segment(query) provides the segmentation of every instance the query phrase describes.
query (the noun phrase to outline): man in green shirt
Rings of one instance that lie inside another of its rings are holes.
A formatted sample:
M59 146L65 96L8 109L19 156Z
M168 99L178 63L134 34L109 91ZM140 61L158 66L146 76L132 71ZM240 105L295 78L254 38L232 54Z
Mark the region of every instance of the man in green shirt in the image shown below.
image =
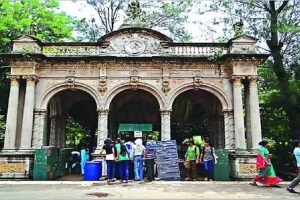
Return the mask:
M196 180L197 175L196 170L196 166L199 162L200 161L196 159L198 158L200 153L199 148L195 145L193 140L189 140L188 144L189 146L185 155L186 160L185 161L185 166L187 170L187 176L186 180Z

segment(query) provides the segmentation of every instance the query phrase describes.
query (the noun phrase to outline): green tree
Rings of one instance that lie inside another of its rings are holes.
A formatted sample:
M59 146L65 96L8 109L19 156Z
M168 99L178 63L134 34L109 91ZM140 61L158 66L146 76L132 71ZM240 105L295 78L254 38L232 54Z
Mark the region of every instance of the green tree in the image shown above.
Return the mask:
M227 0L225 1L217 1L209 5L207 10L202 8L201 13L210 12L218 12L223 14L221 18L214 17L214 25L223 26L224 38L232 37L232 25L241 19L244 23L245 27L245 33L257 37L260 41L259 49L266 53L270 53L271 55L268 65L270 68L270 74L274 75L275 80L272 83L271 91L277 91L268 94L272 96L272 104L284 114L288 123L288 127L287 131L295 138L300 136L300 125L299 121L300 113L300 84L299 77L300 65L299 61L300 55L299 49L300 29L300 7L296 1L237 1ZM260 93L260 97L264 96L265 90ZM273 113L273 110L268 111ZM274 116L276 112L274 109ZM281 123L279 120L277 123ZM262 75L267 75L263 73Z
M88 144L90 142L88 141L82 141L87 139L90 138L90 130L87 128L81 125L77 122L71 117L70 116L67 120L66 129L66 146L69 148L80 149L78 146L82 143Z
M11 51L11 42L14 37L24 34L33 34L40 39L47 42L56 42L68 39L72 39L72 31L75 24L76 20L70 17L64 13L59 11L59 5L58 1L54 0L41 1L37 0L21 0L17 1L7 0L0 0L0 53L5 53ZM7 112L8 99L9 93L9 81L5 78L9 72L7 65L0 57L0 116L5 116ZM3 134L4 134L5 117L0 117L0 141L4 138Z
M146 13L146 17L150 24L150 28L156 29L157 28L166 28L171 33L170 37L177 41L187 41L191 39L191 35L187 32L184 26L187 20L187 15L190 10L192 5L192 1L190 0L168 1L159 0L153 1L141 3L141 7ZM128 1L124 0L105 0L101 1L97 0L87 0L88 4L93 6L98 15L98 19L89 19L91 20L83 19L78 27L79 31L85 36L82 38L87 38L92 41L97 40L100 36L108 33L118 29L121 25L122 21L126 16L125 12L127 8ZM94 37L97 35L98 33L98 37Z

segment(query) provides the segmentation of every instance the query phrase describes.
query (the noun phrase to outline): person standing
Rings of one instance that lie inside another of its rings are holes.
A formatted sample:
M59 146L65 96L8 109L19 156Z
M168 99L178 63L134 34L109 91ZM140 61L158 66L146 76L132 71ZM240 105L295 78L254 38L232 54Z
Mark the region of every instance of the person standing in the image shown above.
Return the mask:
M287 186L287 190L292 193L297 193L294 189L300 182L300 140L297 140L293 143L295 143L295 148L293 153L296 159L298 170L298 174L296 178Z
M185 166L187 170L187 176L186 180L196 180L197 176L196 169L197 164L199 163L199 159L198 158L200 154L199 148L195 145L193 140L189 140L188 143L189 146L186 152L185 156L186 160L185 162Z
M145 147L146 146L142 145L142 139L136 139L135 144L133 147L132 151L134 164L134 179L135 181L139 181L143 180L144 169L143 164L143 156L145 151Z
M81 157L80 165L81 163L81 174L84 175L85 173L85 165L88 160L89 162L89 153L88 149L84 146L83 145L80 153Z
M134 144L132 141L133 140L129 137L126 138L126 142L125 144L127 148L130 162L129 163L129 179L134 179L134 167L133 156L132 152Z
M104 142L103 150L105 150L106 154L105 161L106 159L107 169L107 183L110 184L115 178L115 172L116 168L115 163L116 158L115 155L115 151L113 143L111 139L109 138L107 138Z
M209 140L210 139L205 139L204 142L204 146L201 152L199 160L202 164L203 163L205 174L206 172L206 176L204 180L213 180L213 176L214 166L217 162L215 151L214 147L211 146Z
M118 143L115 145L117 153L118 170L119 170L120 181L124 183L128 183L129 177L129 153L124 140L118 139Z
M154 142L153 137L152 135L148 135L148 139L146 144L145 151L143 159L145 160L146 172L146 181L151 181L155 180L154 175L154 167L156 155L156 151L157 145L155 141Z
M258 175L254 177L253 182L252 181L251 185L257 186L255 185L262 186L275 186L280 182L283 180L276 176L274 169L271 162L268 147L268 143L266 140L262 140L264 141L259 142L260 147L261 146L258 151L258 153L256 167L259 173Z

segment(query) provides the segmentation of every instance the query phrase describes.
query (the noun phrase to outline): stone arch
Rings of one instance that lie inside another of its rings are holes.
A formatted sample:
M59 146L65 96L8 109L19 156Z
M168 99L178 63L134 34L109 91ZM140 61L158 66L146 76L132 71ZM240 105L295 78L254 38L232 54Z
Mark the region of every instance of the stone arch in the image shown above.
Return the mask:
M68 83L64 82L62 83L56 84L51 87L47 90L46 90L39 100L38 99L36 108L41 109L47 109L47 106L52 97L59 92L64 90L71 89L76 89L81 90L91 95L95 101L96 105L97 105L97 109L100 109L100 97L98 93L93 88L88 85L81 83L76 83L70 89L70 85Z
M105 100L104 107L105 109L109 109L111 103L114 97L121 92L130 89L132 89L132 87L130 83L123 83L125 84L121 84L111 89L109 93L107 95L106 102ZM143 90L148 92L154 96L158 102L160 108L161 110L164 106L164 98L163 96L158 89L154 87L149 84L143 83L139 83L138 88L139 89Z
M201 86L200 90L204 90L211 93L212 94L217 97L221 104L223 110L231 110L232 108L232 104L231 102L226 95L221 89L214 85L207 83L203 83ZM175 89L175 90L170 96L168 103L167 109L172 109L172 106L176 98L177 97L184 92L189 90L193 90L194 88L194 83L189 83L182 85Z

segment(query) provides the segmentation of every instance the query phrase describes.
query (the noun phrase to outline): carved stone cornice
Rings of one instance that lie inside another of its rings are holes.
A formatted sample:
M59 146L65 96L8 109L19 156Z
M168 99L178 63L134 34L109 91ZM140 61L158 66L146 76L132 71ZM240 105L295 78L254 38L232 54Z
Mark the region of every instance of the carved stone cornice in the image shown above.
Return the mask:
M259 76L257 75L253 75L255 76L248 76L247 78L249 81L249 85L252 86L256 86L257 84L258 79L259 81Z
M36 67L38 64L38 62L32 61L12 61L11 63L10 61L10 66L13 67Z
M237 59L233 59L230 61L233 66L257 66L263 62L264 60L265 59L249 58L239 58Z
M245 76L235 75L231 77L231 79L233 83L233 85L242 85L242 80L246 79L245 78Z
M11 80L11 86L19 86L19 84L20 76L16 75L8 75L7 78Z

